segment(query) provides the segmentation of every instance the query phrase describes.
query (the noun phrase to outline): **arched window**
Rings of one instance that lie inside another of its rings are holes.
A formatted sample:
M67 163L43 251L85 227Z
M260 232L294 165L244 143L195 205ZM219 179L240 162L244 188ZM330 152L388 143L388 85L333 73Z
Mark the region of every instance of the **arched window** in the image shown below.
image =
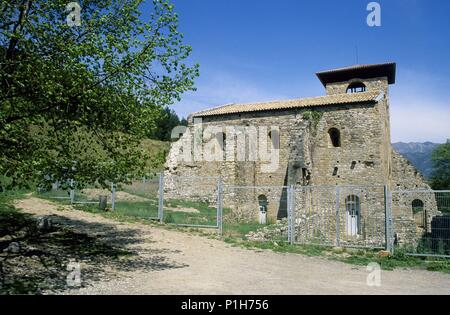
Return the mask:
M366 86L361 82L354 82L349 85L347 89L347 93L358 93L365 92L366 90Z
M263 225L267 224L267 218L268 204L267 197L264 195L260 195L259 197L258 195L259 213L259 223Z
M271 147L274 149L278 150L280 147L280 136L278 131L276 130L273 130L269 131L268 135Z
M422 200L416 199L412 201L412 208L413 214L416 214L423 211L424 209L424 204Z
M330 128L328 132L330 139L331 145L334 147L341 147L340 131L339 130L335 128Z
M267 207L268 203L267 198L265 195L261 195L259 196L258 197L258 202L260 207L268 208Z
M365 92L366 90L366 86L361 82L354 82L349 85L347 89L347 93L358 93Z
M351 236L355 236L360 234L360 223L361 219L360 208L360 200L358 196L354 195L350 195L345 199L346 207L346 215L347 235Z

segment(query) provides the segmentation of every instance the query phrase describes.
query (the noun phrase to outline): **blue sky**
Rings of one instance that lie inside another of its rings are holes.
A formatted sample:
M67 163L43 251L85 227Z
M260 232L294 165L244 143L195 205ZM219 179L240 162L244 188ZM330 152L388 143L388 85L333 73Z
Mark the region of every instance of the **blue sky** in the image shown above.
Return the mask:
M179 115L185 116L194 111L233 102L263 101L324 95L324 90L315 75L317 71L350 65L391 61L397 62L397 83L391 87L391 119L392 141L424 141L443 142L450 137L450 37L450 0L389 0L379 1L382 11L381 27L370 28L366 23L368 1L358 0L318 0L314 1L286 0L171 0L180 16L180 30L185 36L185 42L194 48L191 61L201 63L201 76L195 81L198 91L185 94L181 102L173 106Z

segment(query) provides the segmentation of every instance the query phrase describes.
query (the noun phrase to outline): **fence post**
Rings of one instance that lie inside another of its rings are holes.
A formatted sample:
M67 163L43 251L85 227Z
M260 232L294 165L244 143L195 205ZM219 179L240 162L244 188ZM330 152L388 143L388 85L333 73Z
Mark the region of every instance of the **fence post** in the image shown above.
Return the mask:
M218 236L221 237L223 232L223 199L222 182L221 177L218 177L217 182L217 222Z
M338 186L336 186L336 246L339 247L340 245L340 187Z
M294 187L295 186L291 185L288 188L288 195L287 193L288 201L287 199L288 207L288 242L292 245L294 244L295 240L295 212L294 191Z
M72 178L70 181L70 193L69 193L71 204L73 204L75 199L75 192L74 185L74 181Z
M158 202L158 218L161 224L162 222L163 224L163 219L164 193L164 173L160 173L159 180Z
M115 203L116 191L116 187L114 183L111 183L111 207L112 211L115 211Z
M296 205L295 186L292 186L291 206L292 208L292 228L291 232L292 234L291 239L293 245L295 243L296 235L296 209L295 205Z
M391 207L392 203L392 195L389 190L387 185L385 185L384 188L385 210L385 249L391 253L393 253L392 234L393 236L392 225L392 211Z
M291 228L292 230L291 219L291 215L290 198L291 200L290 192L291 194L290 187L292 186L288 186L286 189L287 194L286 192L287 201L286 206L287 204L287 228L288 228L287 232L288 242L290 244L292 244L291 235L292 237Z

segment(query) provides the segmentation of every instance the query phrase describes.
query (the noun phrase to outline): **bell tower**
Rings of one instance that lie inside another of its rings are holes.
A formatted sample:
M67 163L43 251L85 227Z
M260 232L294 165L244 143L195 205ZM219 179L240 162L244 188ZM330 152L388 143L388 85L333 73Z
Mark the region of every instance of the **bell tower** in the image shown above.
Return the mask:
M370 91L383 91L387 94L389 85L395 83L396 69L396 63L384 63L382 64L358 65L319 72L316 74L321 82L324 86L328 95L363 92Z
M383 181L389 184L392 176L391 155L390 121L389 108L389 85L394 84L396 79L396 63L389 63L361 65L356 65L348 67L329 70L315 73L325 88L327 95L332 96L355 94L376 94L376 105L373 112L376 119L377 130L379 130L380 148L379 157L380 155ZM358 125L365 122L357 122Z

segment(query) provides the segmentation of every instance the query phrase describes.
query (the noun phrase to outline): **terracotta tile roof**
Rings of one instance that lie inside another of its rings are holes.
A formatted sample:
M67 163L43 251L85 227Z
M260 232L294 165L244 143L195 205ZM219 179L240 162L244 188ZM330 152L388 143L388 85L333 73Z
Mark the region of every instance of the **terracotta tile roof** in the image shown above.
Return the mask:
M370 91L372 92L367 92L348 94L340 94L323 96L319 97L279 101L275 101L259 103L231 104L209 109L192 114L192 117L200 117L224 115L239 113L254 112L300 108L304 108L321 106L345 104L350 104L368 102L376 103L377 99L381 92L379 91Z

